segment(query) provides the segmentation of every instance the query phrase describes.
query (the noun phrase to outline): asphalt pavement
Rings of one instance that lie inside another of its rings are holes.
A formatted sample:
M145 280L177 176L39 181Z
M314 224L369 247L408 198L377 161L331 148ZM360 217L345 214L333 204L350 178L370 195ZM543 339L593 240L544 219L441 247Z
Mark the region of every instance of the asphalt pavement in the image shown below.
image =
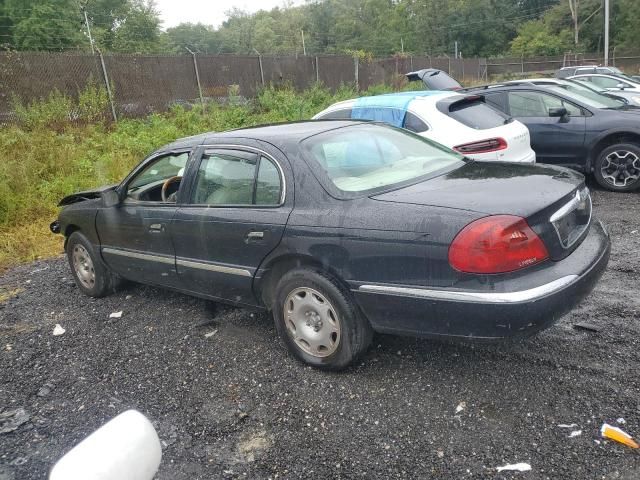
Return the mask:
M12 297L0 304L0 480L42 479L62 454L105 422L126 409L137 408L155 424L164 448L158 480L237 478L404 478L640 479L639 451L601 439L599 432L604 421L616 425L640 439L640 195L594 191L594 213L608 225L613 244L610 266L592 295L552 328L522 343L495 345L450 344L410 338L377 335L369 352L353 367L341 373L324 373L302 365L286 353L267 314L220 307L205 301L132 283L110 297L97 300L80 295L64 258L58 258L20 266L0 276L0 297ZM523 462L532 465L529 472L497 471L497 467ZM57 323L64 329L63 335L52 335ZM111 313L122 311L122 318L110 318Z

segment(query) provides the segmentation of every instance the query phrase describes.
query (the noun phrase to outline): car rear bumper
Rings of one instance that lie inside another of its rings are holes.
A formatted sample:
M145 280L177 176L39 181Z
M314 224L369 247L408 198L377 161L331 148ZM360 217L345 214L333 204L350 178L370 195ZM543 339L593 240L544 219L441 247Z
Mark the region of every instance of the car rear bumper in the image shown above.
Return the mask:
M594 221L586 238L572 254L550 266L555 278L549 279L549 272L534 272L526 282L531 282L524 289L522 280L500 283L500 292L488 285L487 290L435 289L384 284L361 284L353 288L356 301L377 332L388 333L484 340L496 340L510 337L527 336L552 325L590 293L608 265L610 246L609 236L600 221ZM536 281L545 278L543 282Z

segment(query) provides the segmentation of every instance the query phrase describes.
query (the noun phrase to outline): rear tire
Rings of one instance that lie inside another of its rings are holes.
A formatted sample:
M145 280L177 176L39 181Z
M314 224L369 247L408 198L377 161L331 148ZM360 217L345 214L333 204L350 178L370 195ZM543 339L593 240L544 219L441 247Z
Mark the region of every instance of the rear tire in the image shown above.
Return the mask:
M81 232L77 231L71 234L68 239L66 245L66 250L67 256L75 282L78 287L85 295L96 298L103 297L115 291L116 288L120 282L120 278L116 275L110 272L100 257L95 251L90 241L81 233Z
M607 147L599 153L594 166L594 175L597 182L606 189L617 192L626 192L635 190L640 187L640 146L633 144L621 143Z
M371 342L373 333L371 326L361 313L349 294L335 279L324 272L301 267L286 273L276 287L275 299L273 305L273 315L277 331L290 352L300 360L319 369L330 370L339 370L345 368L366 351Z

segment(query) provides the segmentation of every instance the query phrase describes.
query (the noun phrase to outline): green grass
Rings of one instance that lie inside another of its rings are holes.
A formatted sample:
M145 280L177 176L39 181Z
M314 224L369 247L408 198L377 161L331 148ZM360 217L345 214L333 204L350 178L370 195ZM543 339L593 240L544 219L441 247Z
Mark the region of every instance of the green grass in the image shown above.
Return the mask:
M300 94L289 88L265 89L250 104L207 105L204 114L198 106L190 111L178 106L166 114L155 114L143 119L124 119L115 124L109 123L107 97L102 89L91 85L74 100L55 91L46 99L26 105L14 98L14 106L20 122L0 130L0 227L0 269L22 262L62 253L62 239L50 233L47 226L58 214L56 205L61 198L75 191L118 182L151 151L178 138L208 131L220 131L259 124L306 119L335 102L357 96L353 88L346 85L334 93L320 86L315 86ZM376 94L393 91L390 86L376 86L363 94ZM416 89L416 84L407 84L401 89Z

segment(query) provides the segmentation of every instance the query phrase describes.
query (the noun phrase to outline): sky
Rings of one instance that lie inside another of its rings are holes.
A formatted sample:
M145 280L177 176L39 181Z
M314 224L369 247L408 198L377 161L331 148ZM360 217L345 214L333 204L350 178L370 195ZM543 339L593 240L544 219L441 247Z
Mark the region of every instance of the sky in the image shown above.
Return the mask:
M201 23L217 27L227 18L225 12L230 10L235 7L248 11L252 13L262 9L269 10L275 7L281 7L285 5L285 0L155 0L156 7L160 14L163 24L164 29L186 22L197 23ZM289 3L296 5L302 4L303 0L295 0Z

